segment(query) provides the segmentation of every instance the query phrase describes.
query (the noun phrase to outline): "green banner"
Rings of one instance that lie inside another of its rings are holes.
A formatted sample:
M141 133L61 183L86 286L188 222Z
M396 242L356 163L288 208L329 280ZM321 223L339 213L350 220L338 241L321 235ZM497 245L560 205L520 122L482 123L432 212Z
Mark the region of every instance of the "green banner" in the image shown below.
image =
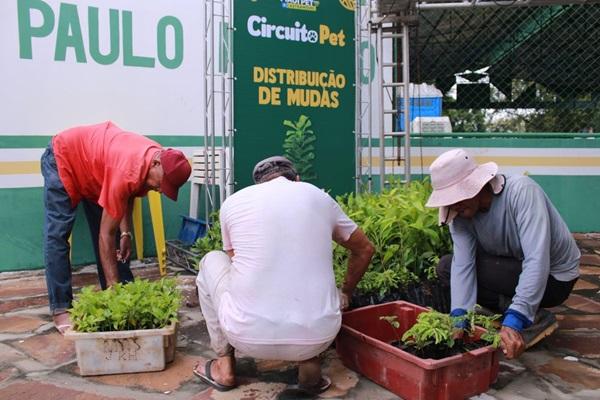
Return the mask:
M251 173L256 162L271 155L285 155L295 163L302 179L337 194L353 191L355 170L355 138L354 134L355 94L354 87L355 73L354 20L353 1L345 0L312 1L308 0L235 0L234 5L234 64L235 74L234 93L235 155L234 159L236 190L252 184Z

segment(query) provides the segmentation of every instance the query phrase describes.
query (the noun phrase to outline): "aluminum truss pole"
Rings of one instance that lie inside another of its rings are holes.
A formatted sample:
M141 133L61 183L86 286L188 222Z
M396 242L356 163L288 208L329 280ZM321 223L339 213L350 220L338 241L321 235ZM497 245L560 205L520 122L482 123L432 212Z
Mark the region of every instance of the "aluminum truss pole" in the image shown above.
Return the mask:
M368 163L367 172L367 189L369 193L373 190L372 186L373 182L373 146L372 142L373 136L373 121L372 117L373 99L372 93L373 87L373 70L374 66L372 60L371 49L374 48L373 41L371 18L372 12L371 5L371 1L367 1L366 9L362 19L366 21L366 27L362 28L362 33L366 32L367 53L366 60L363 57L363 64L368 66L363 70L367 75L367 90L368 90L365 110L361 112L361 121L364 117L365 113L367 114L367 140L368 152L367 159Z
M404 172L404 178L406 183L410 183L411 179L411 129L410 106L410 81L409 48L410 44L409 37L409 28L407 23L403 20L402 25L402 82L404 82L403 98L404 108Z
M373 80L372 73L373 69L371 53L372 45L372 27L370 19L367 23L368 41L368 66L369 64L368 73L368 103L367 107L368 119L368 186L368 193L372 192L373 172L372 174L373 158L372 144L373 134L373 127L372 110L373 98L372 94L373 84ZM369 0L368 5L368 15L371 16L371 4Z
M227 77L229 100L227 115L229 122L227 126L227 140L224 144L225 148L224 166L225 170L225 198L234 191L234 137L235 133L234 118L234 91L233 89L235 77L234 72L233 52L234 40L234 0L229 1L228 41L229 45L227 53L228 54L227 71Z
M201 186L202 199L204 203L204 216L210 223L210 216L223 202L233 187L233 119L233 71L232 48L233 26L232 22L233 10L233 0L212 0L205 1L204 28L204 52L203 75L205 80L204 89L204 140L203 151L194 157L194 166L199 169L197 181ZM219 198L217 203L217 184ZM222 142L217 144L217 138Z
M215 209L215 173L214 157L215 143L215 85L215 59L219 48L215 44L215 16L217 15L215 11L215 4L219 4L219 1L211 0L211 27L210 31L211 55L211 62L209 68L209 74L211 82L211 90L210 94L211 100L211 113L209 114L210 122L210 130L208 134L209 141L205 143L205 148L206 170L206 192L210 200L209 210L206 211L212 213ZM210 214L206 214L207 220Z
M208 223L213 209L212 201L208 187L208 181L209 159L208 150L211 142L210 138L214 133L214 1L205 1L204 28L204 70L203 72L205 81L204 90L205 117L204 120L204 139L203 166L204 170L203 181L201 188L205 211L204 216Z
M233 163L227 158L231 157L232 151L232 84L231 73L232 75L232 43L233 31L232 20L233 0L224 0L221 4L221 12L218 16L221 23L219 31L219 64L218 75L220 102L219 117L220 115L220 128L218 131L221 137L221 146L217 151L213 142L213 167L217 169L215 157L219 157L218 167L219 171L214 170L213 179L218 176L219 194L219 204L222 205L229 192L229 186L228 184L230 177L228 170Z
M362 67L361 55L362 37L362 17L360 1L355 3L355 38L354 36L355 46L355 125L354 133L355 139L355 193L359 193L361 189L362 163L362 91L361 76L363 68Z
M371 58L372 39L370 22L371 8L370 2L356 2L355 19L355 35L356 45L355 49L356 69L355 85L356 89L355 96L355 107L356 119L355 123L356 157L356 185L355 189L357 193L365 190L365 185L368 192L372 191L372 120L371 115L372 93L372 82L371 77L373 69ZM363 183L363 170L366 169L367 177L367 181ZM363 156L363 150L367 150L367 159L366 164ZM363 147L363 140L366 135L367 141L367 148ZM364 88L362 79L367 76L367 82ZM366 44L366 53L364 47Z
M379 105L380 109L378 113L379 152L379 169L380 191L384 190L385 184L385 144L384 107L384 94L383 57L383 29L382 24L378 24L376 33L377 57L378 75L380 80L378 89Z

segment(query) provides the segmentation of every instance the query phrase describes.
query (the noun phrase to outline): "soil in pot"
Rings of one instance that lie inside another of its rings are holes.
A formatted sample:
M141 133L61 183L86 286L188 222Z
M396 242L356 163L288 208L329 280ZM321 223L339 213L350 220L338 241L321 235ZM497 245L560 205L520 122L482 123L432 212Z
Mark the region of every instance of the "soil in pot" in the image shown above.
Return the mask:
M490 344L482 340L464 342L463 340L457 339L453 347L450 348L446 346L432 344L419 349L413 346L407 345L401 342L397 341L392 342L391 345L411 354L423 359L433 359L437 360L449 357L487 346Z

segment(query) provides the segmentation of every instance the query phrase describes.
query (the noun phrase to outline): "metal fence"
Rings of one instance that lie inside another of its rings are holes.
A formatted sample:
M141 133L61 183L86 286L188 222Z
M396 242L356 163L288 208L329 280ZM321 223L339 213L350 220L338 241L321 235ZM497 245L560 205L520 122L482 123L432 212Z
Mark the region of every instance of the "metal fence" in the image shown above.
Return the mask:
M453 132L600 132L600 28L600 4L560 4L530 7L513 7L513 2L499 1L489 7L471 7L440 9L417 9L415 22L410 29L410 70L411 82L432 84L443 92L442 113L450 117ZM413 117L418 116L420 108L417 103L413 111Z

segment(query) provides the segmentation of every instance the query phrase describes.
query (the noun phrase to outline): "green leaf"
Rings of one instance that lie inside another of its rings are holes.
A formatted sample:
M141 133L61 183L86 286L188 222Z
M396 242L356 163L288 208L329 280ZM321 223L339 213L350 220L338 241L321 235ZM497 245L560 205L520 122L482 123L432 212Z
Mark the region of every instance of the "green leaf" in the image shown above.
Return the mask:
M95 291L90 287L84 288L76 298L70 311L75 331L82 332L96 332L163 328L176 319L181 300L181 296L176 286L175 280L171 278L165 278L157 282L152 282L142 279L126 284L117 284L104 291Z
M294 130L287 130L283 145L284 155L293 162L302 180L309 181L316 179L313 169L312 162L316 159L315 148L312 144L316 141L316 137L311 129L307 129L313 124L306 115L300 115L298 119L295 123L289 120L284 120L283 125Z

